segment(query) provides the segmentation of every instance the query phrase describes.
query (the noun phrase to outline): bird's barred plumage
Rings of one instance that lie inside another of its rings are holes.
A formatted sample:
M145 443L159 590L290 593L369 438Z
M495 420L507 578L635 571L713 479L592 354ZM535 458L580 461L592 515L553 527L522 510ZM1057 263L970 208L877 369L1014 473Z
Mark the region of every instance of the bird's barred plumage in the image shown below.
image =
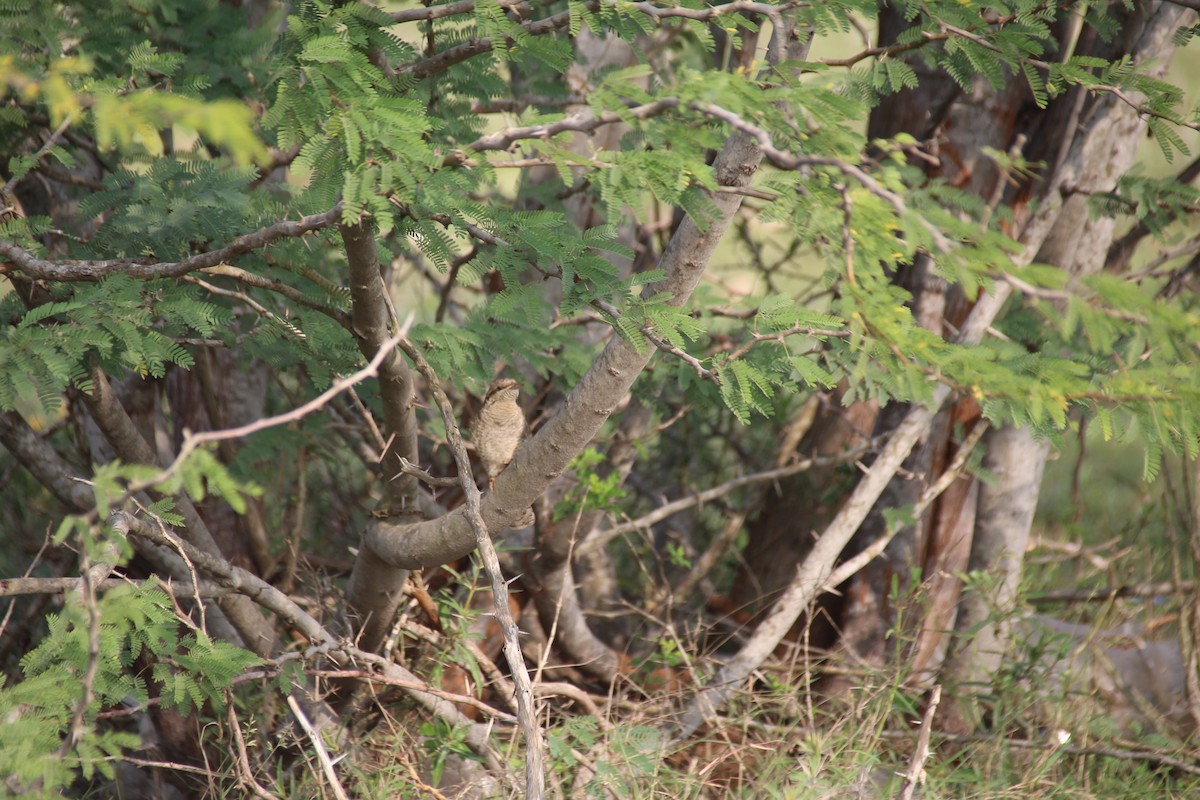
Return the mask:
M517 401L519 391L516 382L511 379L499 379L491 385L485 397L482 408L471 429L472 437L478 455L488 476L490 486L509 463L525 435L526 423L524 415Z

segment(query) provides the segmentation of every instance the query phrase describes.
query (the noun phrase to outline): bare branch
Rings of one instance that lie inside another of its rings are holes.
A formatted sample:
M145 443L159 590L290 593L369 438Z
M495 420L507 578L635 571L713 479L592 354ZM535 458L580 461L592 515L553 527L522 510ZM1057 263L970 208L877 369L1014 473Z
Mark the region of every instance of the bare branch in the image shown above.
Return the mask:
M402 23L416 21L427 21L457 15L473 13L475 5L475 0L457 0L457 2L422 7L391 12L391 16L396 23Z
M68 282L96 281L109 275L120 274L143 280L181 276L194 271L216 266L244 254L263 247L276 239L286 237L299 237L316 230L330 227L341 218L341 202L322 214L308 216L296 221L282 221L237 238L229 246L194 255L177 262L146 263L133 259L117 259L90 261L82 260L49 261L37 258L28 251L9 241L0 240L0 257L9 260L10 264L0 264L0 274L6 274L15 269L34 279Z
M349 315L342 310L321 304L310 299L301 291L281 281L226 264L222 264L200 270L207 274L216 275L230 278L246 285L274 292L298 304L320 312L333 319L344 328L353 332Z
M490 52L496 47L496 41L491 37L483 37L459 44L414 64L394 71L394 76L405 76L420 81L438 74L454 65L478 55ZM566 27L570 23L571 11L567 10L540 20L524 22L520 25L528 35L537 36L549 34ZM509 44L514 42L510 39L505 39Z
M754 137L768 160L780 169L791 170L816 166L830 167L837 170L892 206L898 215L905 216L908 212L907 205L902 196L886 188L857 165L836 158L794 155L778 149L773 145L770 134L760 127L749 123L733 112L711 103L692 103L689 107L725 122L735 129ZM944 252L952 249L953 244L937 226L927 221L922 216L920 220L939 250Z
M57 143L63 136L74 120L74 114L68 114L49 136L46 141L32 156L34 164L40 161ZM0 189L0 197L6 197L11 193L19 178L14 174Z
M322 770L337 800L350 800L338 777L331 758L320 733L316 731L309 720L293 694L289 694L287 698L288 705L294 717L303 729L312 744Z
M439 478L414 465L410 464L407 460L401 459L401 467L404 473L418 478L428 485L438 487L447 487L458 486L460 482L459 478L455 477L451 478Z
M622 4L622 8L637 11L654 19L681 18L700 21L713 20L723 15L739 13L759 14L777 22L783 10L801 6L806 3L787 3L775 5L747 0L735 0L731 3L698 9L679 7L660 7L648 2ZM421 81L475 56L490 52L498 45L493 37L481 37L452 47L414 64L391 72L395 76L410 76ZM523 22L521 26L529 36L547 35L565 27L570 23L571 12L567 10L540 20ZM452 3L448 5L398 12L392 16L405 15L403 21L437 18L467 12L462 3ZM584 5L590 11L597 11L602 3L592 0ZM505 37L507 44L515 44L514 40Z
M868 445L855 448L833 456L814 457L783 467L739 477L705 490L666 504L643 516L599 532L578 545L576 549L577 555L583 556L596 551L615 538L637 530L645 529L679 512L724 495L744 486L775 480L822 466L828 466L854 461L871 450L873 445Z
M675 742L687 738L729 698L772 652L802 612L824 587L838 557L920 438L927 434L936 412L952 395L948 386L939 385L933 390L930 406L914 406L892 433L887 444L820 536L767 617L737 654L724 665L694 696L679 720L669 728ZM968 344L978 343L999 312L1011 289L1007 284L997 284L992 295L982 295L964 325L959 340Z
M513 127L482 136L467 146L468 150L476 152L506 150L519 140L528 139L547 139L564 132L591 132L604 125L626 121L630 117L642 120L647 119L679 106L679 98L669 97L631 107L623 113L608 111L596 117L589 112L583 112L549 124Z
M50 443L37 435L20 414L15 411L0 412L0 441L33 476L61 502L74 512L85 512L94 507L95 499L92 492L83 484L79 482L74 470Z
M474 481L469 460L450 401L442 389L440 380L421 352L405 339L399 344L424 377L441 413L448 441L459 472L458 478L466 500L467 517L491 585L495 615L503 634L505 655L513 678L518 711L517 716L526 744L526 799L539 800L544 796L545 766L545 745L534 707L531 683L519 642L519 631L511 614L508 589L486 524L480 511L480 492ZM523 512L519 508L513 518Z
M918 736L918 740L911 757L909 767L904 776L904 783L898 800L912 800L916 788L919 783L924 784L924 766L930 754L930 740L932 732L934 716L941 698L941 685L935 685L932 689L926 710L923 716Z
M144 481L132 485L127 491L127 496L166 481L177 472L188 455L201 445L242 438L269 428L294 422L320 409L336 396L378 373L381 362L391 353L398 342L406 335L411 323L411 315L396 335L388 339L366 366L354 373L336 381L326 390L315 398L289 411L233 428L187 434L173 463L156 475Z
M952 462L942 473L936 482L925 490L914 506L913 516L918 517L959 477L966 466L968 458L990 425L982 419L975 425L959 447ZM900 527L893 527L885 534L872 543L862 551L838 566L825 581L822 591L830 591L843 583L884 552L887 546L899 532Z

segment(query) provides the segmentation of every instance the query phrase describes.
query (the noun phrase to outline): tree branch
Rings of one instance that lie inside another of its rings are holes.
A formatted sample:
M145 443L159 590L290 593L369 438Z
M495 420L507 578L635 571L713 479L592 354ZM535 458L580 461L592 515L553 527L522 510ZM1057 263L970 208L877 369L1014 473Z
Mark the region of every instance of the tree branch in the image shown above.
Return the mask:
M526 139L547 139L564 132L578 132L589 133L604 125L626 121L630 117L642 120L647 119L679 106L678 98L668 97L628 108L623 114L608 110L596 117L589 112L572 116L549 124L513 127L482 136L467 146L467 150L477 152L506 150L518 141ZM461 157L452 155L447 158L447 164L461 163Z
M194 255L177 262L144 263L133 259L87 260L71 260L53 261L40 259L12 242L0 240L0 258L6 259L11 263L0 265L0 274L6 274L15 269L34 279L67 282L96 281L113 274L122 274L138 279L148 280L181 276L194 271L216 266L244 254L263 247L278 238L302 236L310 232L332 226L341 217L341 202L325 213L305 217L297 221L282 221L248 234L237 237L231 244L221 248Z
M856 448L831 456L809 458L784 467L745 475L663 505L639 518L603 530L580 543L575 549L576 554L581 557L598 550L614 539L637 530L645 529L679 512L714 499L744 486L775 480L819 467L845 463L856 459L873 449L869 445Z
M404 359L392 350L379 365L379 383L384 415L384 435L391 440L383 455L384 475L404 475L389 482L389 504L385 510L389 514L415 514L418 485L415 478L403 473L399 459L403 458L414 464L419 460L417 442L418 432L413 405L414 397L412 376ZM366 358L372 358L388 342L393 316L390 311L391 302L383 281L374 233L365 221L353 226L339 226L347 254L352 305L352 319L360 350Z
M53 446L36 434L16 411L6 411L0 414L0 441L33 476L61 502L74 512L85 512L95 507L95 498L89 488L79 480L70 464L61 456Z
M81 395L90 414L119 458L126 463L159 466L158 456L139 432L116 396L105 374L99 368L91 370L90 376L93 386L92 395ZM275 644L274 629L241 597L231 596L218 601L221 607L240 634L246 646L260 655L270 656ZM197 548L215 557L220 557L220 550L202 517L186 494L179 492L174 495L176 509L186 522L181 534Z
M386 516L398 516L406 522L421 518L418 480L403 470L401 462L418 463L418 426L415 418L413 377L402 356L390 349L379 366L379 390L383 408L384 434L388 444L382 456L381 469L388 479L385 485L386 498L379 512ZM367 358L376 355L387 341L394 316L390 311L391 301L383 281L375 238L369 223L364 221L352 226L339 226L347 254L352 304L352 319L360 350ZM401 598L407 572L399 567L382 563L364 548L356 559L346 592L347 603L360 620L359 643L365 650L375 651L382 645Z
M301 291L281 281L226 264L221 264L201 270L207 274L216 275L230 278L246 285L267 290L280 295L300 305L320 312L328 316L344 328L353 332L350 316L342 310L321 304L310 299Z

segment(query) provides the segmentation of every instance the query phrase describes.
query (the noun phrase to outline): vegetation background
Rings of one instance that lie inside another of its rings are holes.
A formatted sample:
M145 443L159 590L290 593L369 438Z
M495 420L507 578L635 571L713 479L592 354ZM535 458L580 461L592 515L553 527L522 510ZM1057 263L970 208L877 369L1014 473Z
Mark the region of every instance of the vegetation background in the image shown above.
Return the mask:
M1196 3L1148 2L456 0L448 3L239 0L0 0L0 517L0 793L51 797L1191 797L1199 790L1200 638L1199 353L1196 112L1191 99ZM496 378L516 380L526 439L491 486L470 433Z

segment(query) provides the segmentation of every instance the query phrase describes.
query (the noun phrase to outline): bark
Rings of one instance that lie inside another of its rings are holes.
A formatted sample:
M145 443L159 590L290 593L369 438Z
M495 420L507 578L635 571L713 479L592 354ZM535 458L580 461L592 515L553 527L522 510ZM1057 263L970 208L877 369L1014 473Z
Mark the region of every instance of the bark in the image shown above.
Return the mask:
M77 480L75 471L50 444L36 434L16 411L7 411L0 414L0 441L33 476L67 507L76 512L85 512L95 506L94 494L85 484Z
M772 611L738 653L723 666L688 705L679 720L671 726L670 732L675 741L688 737L737 690L779 644L805 608L816 598L838 557L917 441L928 434L935 414L929 408L914 407L895 430L882 453L814 545ZM1012 260L1017 267L1031 262L1062 228L1087 222L1087 216L1076 213L1076 205L1064 203L1063 186L1077 186L1106 191L1127 167L1143 129L1136 111L1110 95L1101 95L1091 104L1088 126L1081 132L1070 126L1071 144L1062 160L1062 167L1038 187L1042 202L1023 229L1020 240L1024 250ZM1162 53L1170 53L1170 36L1184 16L1184 11L1165 2L1151 8L1143 33L1134 39L1129 52L1137 62L1154 55L1163 70ZM992 293L981 296L963 327L958 342L970 345L980 341L1012 291L1006 284L997 284ZM934 407L939 408L949 396L949 390L940 386L934 393ZM1086 172L1088 164L1102 169L1106 182ZM1107 240L1099 250L1106 252Z
M197 353L192 370L171 369L163 383L170 414L173 443L164 436L159 448L160 460L168 464L182 444L185 431L197 432L217 430L247 424L264 416L268 378L271 372L269 365L257 360L251 361L248 367L239 369L237 355L231 351L206 348ZM260 499L247 498L246 513L238 514L220 497L210 495L196 503L198 511L212 532L220 550L235 565L255 569L260 574L270 574L273 565L268 532L265 527ZM232 464L240 446L232 441L223 441L216 446L222 463Z
M951 680L964 686L986 685L1013 644L1011 640L1014 594L1022 576L1023 556L1035 510L1048 446L1035 441L1029 430L1001 429L990 434L987 466L999 477L996 485L982 489L969 569L987 572L996 582L993 598L968 592L961 605L957 628L961 632L979 629L951 657L946 670ZM1059 168L1048 177L1043 208L1031 219L1030 228L1050 228L1037 254L1037 262L1054 264L1076 276L1103 270L1114 236L1115 220L1091 215L1086 203L1089 194L1111 191L1132 164L1145 133L1145 122L1135 109L1114 96L1102 94L1083 102L1082 97L1068 98L1070 113L1050 119L1062 126L1053 141L1070 142L1058 160ZM1150 62L1145 72L1154 77L1163 76L1175 51L1170 38L1189 12L1171 3L1139 4L1126 19L1119 45L1138 64ZM969 726L974 718L969 699L961 696L944 706L944 724L958 728ZM1095 43L1095 49L1108 58L1114 56L1107 44ZM1058 205L1052 224L1047 216Z
M967 568L970 572L981 572L994 581L987 596L976 591L967 592L959 605L956 629L960 634L971 634L946 664L945 674L953 682L961 686L985 684L999 667L1010 640L1019 583L1049 446L1047 441L1037 441L1027 428L1005 427L989 431L986 438L987 452L982 466L995 476L995 482L981 487L975 521L976 533ZM952 710L953 703L943 707Z
M29 278L58 282L96 281L110 275L121 274L138 279L150 280L167 277L179 277L198 270L217 266L233 260L238 256L261 248L280 237L300 237L310 232L331 226L341 215L340 203L328 212L305 217L298 221L281 221L252 233L237 237L230 245L188 257L177 262L142 263L137 260L125 258L104 260L46 260L37 258L28 251L10 242L0 240L0 257L12 265L0 263L0 274L5 274L14 267Z
M413 379L409 368L400 353L392 352L380 365L378 384L384 412L384 437L389 443L382 460L386 499L379 512L385 517L396 516L405 522L420 517L419 486L415 477L403 472L400 462L419 463L418 430L414 407ZM373 358L390 336L394 318L380 268L377 246L370 226L363 222L352 226L339 226L347 254L352 304L352 320L360 350L367 359ZM380 647L396 613L408 572L403 566L388 564L363 548L356 559L346 593L348 606L360 624L359 641L364 649L374 652Z

